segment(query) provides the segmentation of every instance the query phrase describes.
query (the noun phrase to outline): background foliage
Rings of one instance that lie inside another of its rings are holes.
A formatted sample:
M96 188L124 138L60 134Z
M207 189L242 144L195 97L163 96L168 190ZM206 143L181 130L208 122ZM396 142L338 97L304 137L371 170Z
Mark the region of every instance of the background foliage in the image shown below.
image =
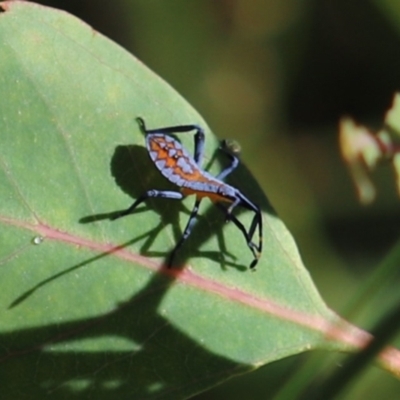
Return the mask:
M377 202L368 208L361 208L357 203L353 187L339 156L337 141L337 122L342 114L350 114L365 123L379 126L384 112L390 105L393 93L400 87L398 48L399 44L400 8L395 1L366 1L362 3L340 0L333 2L309 1L194 1L176 0L168 2L117 0L100 4L94 0L37 2L68 10L127 48L177 89L202 115L219 137L231 137L240 141L243 149L242 158L261 184L280 216L294 234L305 261L319 290L329 306L342 314L346 312L353 298L398 237L398 203L390 170L378 173L381 182ZM279 397L279 391L285 383L295 384L298 378L336 369L341 359L340 355L313 354L296 357L272 364L254 373L221 386L199 397L205 399L225 397L255 399ZM392 277L373 290L371 298L351 314L352 321L368 329L386 310L398 302L398 276ZM346 394L348 399L392 399L398 395L399 383L393 378L371 366Z

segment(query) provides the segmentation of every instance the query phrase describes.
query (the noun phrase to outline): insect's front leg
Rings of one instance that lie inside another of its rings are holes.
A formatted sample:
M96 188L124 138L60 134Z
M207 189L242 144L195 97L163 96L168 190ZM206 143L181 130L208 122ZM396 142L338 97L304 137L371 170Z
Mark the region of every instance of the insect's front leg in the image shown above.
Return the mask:
M166 198L180 200L184 197L181 192L171 191L162 191L153 189L146 192L138 198L136 200L130 207L126 209L121 211L115 215L114 215L109 219L114 220L130 214L143 202L149 198Z

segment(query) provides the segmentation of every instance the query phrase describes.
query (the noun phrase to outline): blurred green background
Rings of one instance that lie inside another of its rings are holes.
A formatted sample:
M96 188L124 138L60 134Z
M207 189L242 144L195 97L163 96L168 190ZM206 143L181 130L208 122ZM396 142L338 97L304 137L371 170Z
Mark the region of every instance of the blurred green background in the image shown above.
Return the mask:
M352 0L218 0L115 0L111 2L92 0L39 1L39 3L63 9L77 16L134 54L181 93L205 118L219 138L235 138L242 145L242 159L255 175L281 217L295 237L306 265L327 304L340 314L346 314L355 295L363 290L367 279L397 240L399 206L391 169L385 167L375 175L379 192L377 201L367 208L358 204L352 183L339 154L337 135L338 119L348 114L371 127L379 128L385 112L390 106L394 92L400 89L400 2L393 0L358 1ZM296 382L318 379L322 373L340 368L342 356L322 353L302 355L271 364L247 376L237 378L195 399L287 399L296 398ZM351 309L350 320L368 330L387 309L399 302L399 274L394 274L375 287L367 302ZM400 382L371 365L342 397L348 399L400 399Z

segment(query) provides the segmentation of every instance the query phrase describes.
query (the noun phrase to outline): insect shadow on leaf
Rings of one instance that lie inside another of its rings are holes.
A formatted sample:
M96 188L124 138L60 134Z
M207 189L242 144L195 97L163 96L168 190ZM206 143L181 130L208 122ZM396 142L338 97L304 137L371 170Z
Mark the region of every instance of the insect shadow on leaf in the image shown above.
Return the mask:
M136 145L121 145L116 147L115 151L111 160L111 173L116 183L124 193L136 199L148 189L156 187L162 190L173 190L177 188L161 175L149 158L146 148ZM214 207L208 207L205 213L199 216L194 227L194 232L176 259L183 263L188 257L206 257L220 263L223 269L227 266L245 269L234 261L225 260L225 255L235 261L235 257L227 250L223 232L225 217ZM169 249L163 252L150 250L157 236L170 224L172 228L173 241L178 242L182 236L182 232L179 226L180 213L190 214L189 209L180 201L167 201L161 198L152 198L135 210L132 214L142 213L151 210L159 215L160 221L156 226L126 243L127 247L146 238L140 248L140 254L152 257L165 257L170 253ZM85 224L105 220L111 220L120 215L123 210L91 215L81 218L79 222ZM199 245L215 235L218 241L219 251L197 251ZM209 163L216 161L214 156Z

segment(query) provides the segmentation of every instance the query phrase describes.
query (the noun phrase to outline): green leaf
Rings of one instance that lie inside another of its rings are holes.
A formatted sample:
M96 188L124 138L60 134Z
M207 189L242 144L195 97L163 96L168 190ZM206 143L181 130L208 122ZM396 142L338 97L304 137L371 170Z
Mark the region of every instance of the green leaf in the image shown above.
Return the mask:
M167 270L162 268L163 262L179 238L193 203L192 197L180 202L160 199L148 202L131 216L115 221L110 220L116 211L126 208L144 191L151 188L170 188L150 161L135 117L144 117L149 128L179 124L196 123L206 128L205 162L215 174L226 160L214 156L218 143L200 116L170 87L131 55L77 19L63 12L24 2L4 2L0 20L0 110L0 283L0 328L2 397L24 399L51 396L58 399L74 397L103 399L185 398L238 374L290 355L316 348L346 350L362 347L370 336L342 321L323 303L302 263L292 238L245 167L241 165L230 181L263 208L264 228L264 251L256 272L247 270L252 258L241 232L231 223L225 225L223 214L206 200L201 208L201 217L177 259L183 267ZM252 212L242 212L237 217L247 226L251 224ZM182 143L192 151L193 136L181 134Z

